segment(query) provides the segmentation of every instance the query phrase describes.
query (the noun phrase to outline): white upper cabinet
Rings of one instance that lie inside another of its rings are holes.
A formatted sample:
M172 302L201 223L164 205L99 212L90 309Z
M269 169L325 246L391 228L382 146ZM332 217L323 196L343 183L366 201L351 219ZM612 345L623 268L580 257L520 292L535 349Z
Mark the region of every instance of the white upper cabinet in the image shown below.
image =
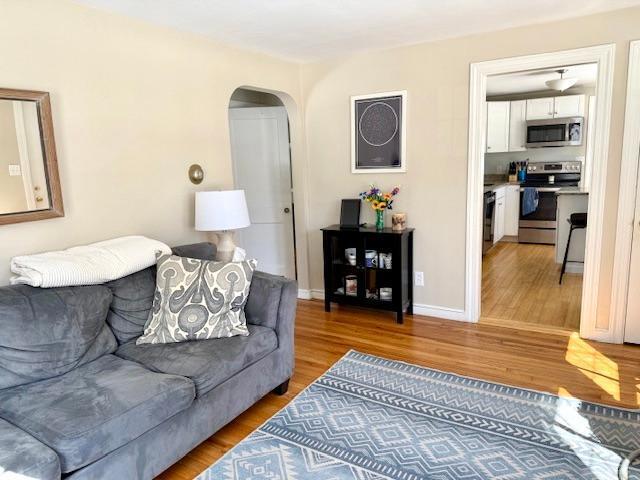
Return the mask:
M531 99L527 100L526 110L526 120L532 120L580 116L581 118L585 113L585 95L568 95L564 96Z
M526 100L510 101L510 117L509 140L509 150L510 152L526 150L525 143L526 145Z
M585 95L569 95L567 96L555 97L554 101L555 105L554 110L554 118L573 117L583 117L585 113Z
M548 97L546 98L539 98L526 100L526 120L533 120L554 118L554 97Z
M510 112L510 101L500 101L494 102L487 102L487 145L486 150L488 153L505 152L509 151L509 134L510 124L509 120Z

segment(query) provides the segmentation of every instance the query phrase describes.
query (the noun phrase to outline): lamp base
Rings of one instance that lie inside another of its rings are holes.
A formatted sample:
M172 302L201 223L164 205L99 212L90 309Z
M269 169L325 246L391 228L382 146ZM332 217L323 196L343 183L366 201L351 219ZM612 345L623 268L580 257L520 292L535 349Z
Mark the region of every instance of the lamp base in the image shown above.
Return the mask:
M233 256L235 249L235 245L233 241L233 231L222 231L217 233L218 238L216 260L224 262L232 262Z

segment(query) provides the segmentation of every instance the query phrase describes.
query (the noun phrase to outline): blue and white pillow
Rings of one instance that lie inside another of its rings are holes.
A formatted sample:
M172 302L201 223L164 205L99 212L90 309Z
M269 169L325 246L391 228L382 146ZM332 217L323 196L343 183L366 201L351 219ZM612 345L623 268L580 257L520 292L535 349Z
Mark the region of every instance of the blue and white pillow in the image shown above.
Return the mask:
M153 305L142 336L137 339L136 344L146 344L173 343L194 340L228 337L239 335L248 336L248 332L244 310L257 261L253 259L245 261L228 263L166 255L158 255L156 284Z

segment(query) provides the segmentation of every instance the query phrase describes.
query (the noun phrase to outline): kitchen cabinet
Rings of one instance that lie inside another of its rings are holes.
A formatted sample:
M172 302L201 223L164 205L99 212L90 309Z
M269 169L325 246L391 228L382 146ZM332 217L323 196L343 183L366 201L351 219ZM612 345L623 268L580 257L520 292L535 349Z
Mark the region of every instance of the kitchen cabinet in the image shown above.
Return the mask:
M494 223L494 245L498 242L504 237L505 233L505 187L501 187L495 190L496 198L495 202Z
M508 150L511 152L518 151L522 151L526 150L526 100L510 101L509 132L509 146Z
M526 101L526 120L532 120L571 117L578 116L582 117L585 113L585 105L586 95L567 95L563 96L530 99Z
M505 187L505 195L504 234L506 236L518 237L520 202L520 185L510 185Z
M553 118L554 112L554 97L548 97L546 98L538 98L526 100L526 120L536 120Z
M487 144L486 149L487 153L505 152L509 151L509 131L510 125L509 121L510 109L510 101L498 101L496 102L487 102Z
M573 117L578 116L583 118L585 111L585 95L567 95L567 96L554 97L554 118Z

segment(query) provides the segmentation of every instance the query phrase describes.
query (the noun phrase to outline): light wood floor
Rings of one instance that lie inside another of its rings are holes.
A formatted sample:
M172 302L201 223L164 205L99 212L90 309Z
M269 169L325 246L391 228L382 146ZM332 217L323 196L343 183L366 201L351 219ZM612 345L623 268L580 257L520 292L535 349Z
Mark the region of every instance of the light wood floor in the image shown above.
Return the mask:
M517 323L567 329L579 332L582 289L582 274L565 274L562 285L558 284L560 268L555 262L555 246L549 245L506 243L497 243L483 259L481 310L481 322L513 326Z
M574 333L547 334L483 324L472 324L407 315L403 325L395 324L394 315L361 309L334 306L332 313L325 313L321 301L299 301L296 325L296 365L289 392L280 397L270 393L242 415L203 443L158 478L165 479L192 479L213 463L228 450L288 403L305 387L310 384L350 349L473 377L565 395L571 395L586 400L633 408L640 407L640 347L625 345L610 345L584 341Z

